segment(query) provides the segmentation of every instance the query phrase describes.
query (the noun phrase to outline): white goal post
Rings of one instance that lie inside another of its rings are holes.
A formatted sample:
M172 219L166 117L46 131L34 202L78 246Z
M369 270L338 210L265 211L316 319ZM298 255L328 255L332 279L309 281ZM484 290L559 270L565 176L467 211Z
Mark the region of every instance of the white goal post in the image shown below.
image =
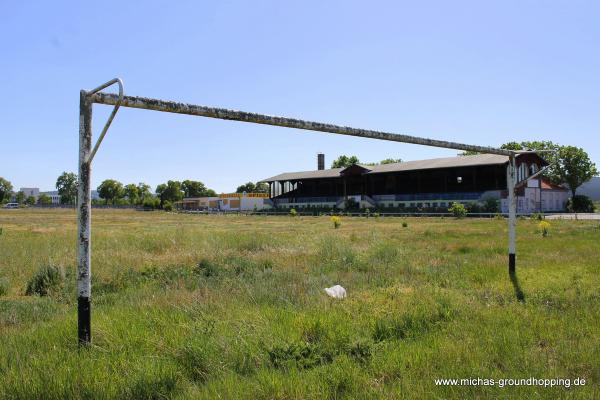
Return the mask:
M516 260L516 199L515 195L516 177L516 151L430 139L394 133L355 128L305 120L238 111L142 97L125 96L121 79L116 78L90 91L80 90L79 160L78 199L77 207L78 217L78 260L77 279L78 301L78 342L83 345L91 343L91 171L92 161L114 118L119 107L127 107L221 119L330 133L390 141L508 156L507 181L509 212L508 224L509 228L509 271L512 280L515 276ZM113 105L114 107L95 144L92 149L92 107L94 103L98 104ZM119 84L119 94L103 93L102 90L114 84Z

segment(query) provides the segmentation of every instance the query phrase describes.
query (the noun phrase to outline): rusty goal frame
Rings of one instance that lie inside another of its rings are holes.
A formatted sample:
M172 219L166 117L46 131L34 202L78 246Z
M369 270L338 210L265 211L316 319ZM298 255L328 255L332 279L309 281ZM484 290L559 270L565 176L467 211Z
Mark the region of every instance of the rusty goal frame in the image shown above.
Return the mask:
M126 107L236 121L331 133L352 136L444 148L509 156L507 171L507 182L509 209L508 227L509 235L508 257L509 273L512 280L516 279L516 200L515 196L516 176L516 157L519 152L510 150L430 139L388 132L361 129L318 122L218 108L140 97L124 96L123 82L119 78L115 78L90 91L81 90L80 95L79 140L79 169L77 210L78 216L78 255L77 278L78 306L78 342L83 345L91 344L91 171L92 161L119 108ZM115 106L92 149L92 107L94 103ZM120 93L116 94L101 92L106 88L118 83Z

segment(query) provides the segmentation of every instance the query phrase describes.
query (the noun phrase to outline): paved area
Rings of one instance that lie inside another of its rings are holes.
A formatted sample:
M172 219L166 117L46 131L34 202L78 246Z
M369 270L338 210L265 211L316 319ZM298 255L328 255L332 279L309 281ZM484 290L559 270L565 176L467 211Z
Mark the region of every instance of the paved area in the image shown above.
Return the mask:
M555 214L546 216L545 219L551 220L560 219L569 219L574 220L572 219L581 220L600 220L600 213L570 213L566 214Z

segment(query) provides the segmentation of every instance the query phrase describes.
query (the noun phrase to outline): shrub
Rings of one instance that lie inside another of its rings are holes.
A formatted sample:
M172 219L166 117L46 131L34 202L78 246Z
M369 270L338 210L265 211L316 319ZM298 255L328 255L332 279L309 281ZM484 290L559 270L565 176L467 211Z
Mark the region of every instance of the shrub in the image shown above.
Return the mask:
M333 224L335 229L338 229L341 225L341 217L337 216L332 216L330 219Z
M4 295L8 294L9 287L9 283L7 279L3 278L0 278L0 296L4 296Z
M569 212L582 212L589 213L594 212L595 208L593 201L588 197L584 195L576 195L567 201L566 207Z
M155 209L159 208L160 204L160 200L158 198L154 197L146 197L143 202L143 207L147 209Z
M482 212L482 208L479 204L475 202L471 202L465 207L468 212L473 213L478 213Z
M373 212L373 217L375 218L379 218L380 216L379 212L375 212L374 214Z
M349 346L348 354L357 361L363 363L367 361L371 358L372 354L372 346L370 342L364 341L357 341Z
M291 208L289 214L291 215L289 216L296 217L298 215L297 210L296 212L295 208Z
M335 353L329 349L321 347L319 344L304 342L302 343L291 343L286 345L273 347L268 351L270 362L274 368L287 370L295 368L300 369L309 369L320 365L332 363Z
M530 218L533 220L535 220L542 221L544 218L544 214L542 213L533 213Z
M220 269L219 265L207 259L202 259L198 262L197 267L197 271L202 275L206 277L209 277L218 275Z
M61 288L64 280L64 273L62 268L54 266L42 266L28 282L25 294L28 295L36 295L44 296L52 294Z
M484 200L483 205L483 209L485 212L492 213L497 213L499 210L499 200L495 198L491 197L489 197Z
M550 227L550 223L546 221L541 221L538 225L540 231L543 237L547 237L548 236Z
M405 228L409 227L408 226L407 222L405 221L402 222L402 227Z
M171 212L173 210L173 206L171 202L169 201L165 201L163 205L163 210L169 212Z
M453 214L455 218L460 219L466 216L467 212L467 211L464 205L460 203L454 202L450 208L447 210Z

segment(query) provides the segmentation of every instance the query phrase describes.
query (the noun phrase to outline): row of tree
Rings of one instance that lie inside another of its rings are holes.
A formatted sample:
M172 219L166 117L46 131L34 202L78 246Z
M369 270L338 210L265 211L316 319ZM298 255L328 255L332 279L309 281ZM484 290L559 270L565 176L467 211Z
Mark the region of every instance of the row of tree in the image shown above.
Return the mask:
M345 168L355 164L360 164L370 166L381 164L387 164L398 163L402 162L402 159L387 158L379 162L380 163L375 162L371 162L361 163L357 156L354 155L350 156L342 155L335 159L332 163L331 168Z
M98 194L104 204L121 205L125 204L134 205L147 205L153 207L162 207L166 202L171 203L181 200L185 197L196 197L217 196L216 192L212 189L206 187L203 182L191 180L178 181L170 180L157 186L153 194L150 185L142 182L137 184L131 183L125 185L115 179L106 179L97 188ZM77 174L70 172L64 172L57 178L56 185L61 204L74 205L77 199L78 181ZM26 198L23 192L14 193L12 183L0 176L0 203L8 202L14 197L15 201L21 204L36 204L36 198L32 196ZM40 194L37 199L38 204L46 205L52 203L52 199L47 194ZM248 188L248 185L253 185L266 192L269 188L264 184L253 184L251 182L238 188Z
M236 189L236 193L268 193L269 189L269 185L263 182L258 182L254 183L252 182L248 182L245 184L240 186Z
M144 183L122 185L122 183L113 179L109 179L102 182L97 189L100 198L104 200L105 204L116 204L147 205L157 199L161 208L166 203L171 203L182 200L185 197L197 197L216 196L216 192L208 188L200 181L187 180L181 181L170 180L157 186L155 192L155 197L150 190L150 186Z

